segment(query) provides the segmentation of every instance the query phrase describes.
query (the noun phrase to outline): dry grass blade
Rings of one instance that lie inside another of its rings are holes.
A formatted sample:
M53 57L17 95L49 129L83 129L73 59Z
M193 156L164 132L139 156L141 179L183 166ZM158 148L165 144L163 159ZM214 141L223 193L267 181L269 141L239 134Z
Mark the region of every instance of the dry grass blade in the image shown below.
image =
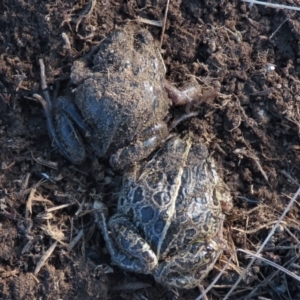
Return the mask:
M74 246L78 243L83 236L84 231L82 230L84 229L81 229L75 238L71 241L67 247L67 250L70 251L72 250Z
M48 87L47 86L45 72L45 66L43 60L44 59L39 59L40 71L41 83L41 87L43 91L44 96L48 106L49 106L50 109L52 109L52 102L51 102L49 94L47 90ZM35 93L33 96L33 97L37 98L40 102L40 100Z
M291 182L298 186L299 186L298 180L297 182L294 178L292 178L290 174L289 174L284 170L282 170L281 173L282 174L288 178Z
M54 207L47 209L46 208L46 212L52 212L58 210L74 205L74 203L70 203L68 204L64 204Z
M22 249L21 252L22 255L26 253L28 251L30 251L28 250L32 247L33 241L31 240L29 240Z
M295 274L287 269L269 260L262 257L261 256L246 250L241 249L237 249L237 251L239 251L249 255L262 261L263 261L268 264L274 267L283 272L292 277L300 282L300 277Z
M200 296L196 298L196 300L200 300L204 298L204 300L207 294L213 287L219 279L226 269L231 261L233 257L231 256L226 263L220 272L210 284L201 294Z
M268 285L272 285L272 281L273 281L280 271L278 268L276 271L271 273L271 274L264 278L264 280L262 281L252 289L252 291L248 294L246 299L253 299L254 296L258 294L259 294L259 290L263 291L264 288ZM292 258L287 262L286 261L285 265L290 265L290 267L292 263L297 260L297 258L296 256ZM284 280L286 280L286 276L284 276ZM288 299L292 299L291 297Z
M34 189L33 187L30 192L29 196L27 200L25 212L25 219L26 221L31 217L32 213L32 201L34 197L34 195L36 191L35 187Z
M15 270L0 273L0 277L3 278L4 278L17 275L18 273L19 275L20 270L18 269L13 269Z
M259 226L254 229L250 230L245 230L233 227L232 226L232 230L244 233L245 234L253 234L265 228L269 228L273 225L277 223L277 221L271 221L271 222L264 224L263 224ZM286 225L286 222L282 222L279 224L283 225Z
M32 273L30 274L32 278L36 283L37 284L41 283L40 282L36 276L35 277Z
M21 190L23 191L27 189L28 188L29 180L31 175L30 173L26 173L26 174L23 180L22 181Z
M138 17L137 20L138 22L149 25L158 27L162 27L163 25L161 21L155 20L151 20L140 17Z
M37 265L33 274L36 275L38 274L40 270L46 262L47 260L51 255L57 245L58 242L56 240L51 246L44 254L39 261Z
M32 158L39 164L46 166L50 168L55 169L57 170L58 168L58 163L56 162L52 162L42 159L44 158L38 157L36 159L31 151ZM42 99L38 97L40 95L35 94L34 96L38 101L43 102L43 99Z
M160 44L160 48L162 47L163 39L164 34L166 25L167 17L169 5L169 0L167 0L167 3L164 16L163 25L161 35Z
M54 214L46 212L42 212L42 213L37 214L36 219L41 220L43 221L48 220L54 219Z
M2 162L1 166L1 170L7 170L15 165L15 162L13 162L8 165L4 162Z
M299 7L295 7L284 5L273 3L269 3L260 1L252 0L242 0L243 2L247 2L251 4L251 5L254 4L264 5L264 6L280 9L286 9L300 11L300 9Z
M276 223L270 231L269 234L256 253L256 255L259 255L270 239L273 235L275 231L286 215L291 208L300 193L300 186L297 191L292 198L284 211ZM223 300L226 300L232 293L239 283L249 270L250 268L253 264L256 259L256 257L253 257L247 267L242 273L239 278L235 283L230 290L225 296Z

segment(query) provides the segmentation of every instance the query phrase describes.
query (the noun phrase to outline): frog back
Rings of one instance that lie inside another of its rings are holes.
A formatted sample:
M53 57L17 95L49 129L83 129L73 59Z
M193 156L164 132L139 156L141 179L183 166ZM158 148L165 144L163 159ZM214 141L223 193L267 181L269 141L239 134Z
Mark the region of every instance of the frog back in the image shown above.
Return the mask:
M208 157L207 147L200 143L192 143L190 135L186 135L183 139L177 137L168 141L165 146L154 155L146 164L135 171L135 175L130 174L125 182L119 201L119 211L129 217L142 235L160 258L177 252L182 246L197 240L215 236L219 229L222 217L221 206L214 195L214 191L218 178L213 164Z

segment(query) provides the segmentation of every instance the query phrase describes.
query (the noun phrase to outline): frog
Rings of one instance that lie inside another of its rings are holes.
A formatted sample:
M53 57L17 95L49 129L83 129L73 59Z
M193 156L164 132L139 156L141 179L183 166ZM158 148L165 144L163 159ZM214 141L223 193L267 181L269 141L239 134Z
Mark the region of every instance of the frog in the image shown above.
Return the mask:
M97 157L108 160L113 168L117 170L123 170L127 165L131 165L145 158L156 149L167 137L170 131L167 124L169 113L169 107L174 104L179 105L188 104L201 98L202 89L200 85L192 85L180 91L172 85L165 79L166 69L157 43L150 32L136 24L130 23L113 31L87 56L74 61L71 70L70 78L71 92L59 97L54 101L43 106L45 110L50 134L61 153L74 164L81 164L87 156L86 150L89 146Z
M123 176L123 182L118 201L116 211L107 222L104 214L96 221L101 230L109 253L114 264L125 270L145 274L151 274L157 282L171 289L190 289L198 286L214 266L221 253L227 247L222 235L224 216L229 213L232 207L232 200L229 189L218 174L214 160L209 154L206 145L196 140L191 133L173 137L166 141L164 146L148 157L144 162L127 169Z

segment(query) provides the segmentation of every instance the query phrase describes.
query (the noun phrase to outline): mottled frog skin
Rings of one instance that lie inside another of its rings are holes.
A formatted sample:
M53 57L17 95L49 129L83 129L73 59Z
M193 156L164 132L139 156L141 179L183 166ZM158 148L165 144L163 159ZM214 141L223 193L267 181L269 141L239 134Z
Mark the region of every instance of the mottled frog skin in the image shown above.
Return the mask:
M202 98L202 89L196 82L180 91L165 80L165 67L157 44L148 30L140 28L137 24L129 23L123 27L114 31L106 38L90 53L85 57L74 62L72 66L69 85L72 89L66 91L66 95L56 99L52 102L46 96L46 101L40 100L44 108L50 134L63 155L76 165L83 162L87 154L86 148L93 151L87 152L110 161L111 166L116 170L122 170L126 167L142 160L159 147L168 136L169 132L166 122L168 118L170 104L179 105L188 104L187 109L188 113L181 120L196 114L189 112L192 103L196 103Z
M82 163L86 155L86 149L82 137L92 146L94 152L98 157L110 159L111 165L116 169L121 169L128 165L145 158L159 146L161 142L168 136L168 128L164 120L168 113L169 106L171 102L165 89L165 67L156 43L149 31L130 23L121 29L113 31L100 45L92 61L85 58L75 61L71 70L71 78L70 82L74 88L71 95L59 97L55 102L52 111L46 113L51 134L62 153L72 162L76 164Z
M126 270L153 275L157 281L171 288L192 288L198 285L213 267L225 244L222 240L222 228L224 217L224 209L231 210L231 198L222 180L218 176L213 159L209 156L206 146L200 143L192 142L191 135L186 135L182 138L176 137L166 142L165 146L147 159L145 163L136 166L125 174L116 214L111 217L107 226L103 217L101 226L108 249L114 262Z

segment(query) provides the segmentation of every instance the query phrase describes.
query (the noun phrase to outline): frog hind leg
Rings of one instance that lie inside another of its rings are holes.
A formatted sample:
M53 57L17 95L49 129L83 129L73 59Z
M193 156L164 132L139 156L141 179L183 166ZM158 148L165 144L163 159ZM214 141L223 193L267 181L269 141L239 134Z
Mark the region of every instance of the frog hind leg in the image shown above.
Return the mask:
M135 228L127 217L120 214L113 215L109 222L109 227L113 236L113 238L109 235L104 216L102 213L102 217L98 224L101 229L108 250L114 263L126 270L146 274L150 274L157 265L158 261L156 255L151 249L149 244L137 233Z
M217 238L213 238L202 241L198 241L186 246L178 252L175 256L166 258L156 269L153 274L157 282L158 282L170 288L191 289L200 285L201 281L205 278L213 267L216 261L222 252L224 246L224 242Z

